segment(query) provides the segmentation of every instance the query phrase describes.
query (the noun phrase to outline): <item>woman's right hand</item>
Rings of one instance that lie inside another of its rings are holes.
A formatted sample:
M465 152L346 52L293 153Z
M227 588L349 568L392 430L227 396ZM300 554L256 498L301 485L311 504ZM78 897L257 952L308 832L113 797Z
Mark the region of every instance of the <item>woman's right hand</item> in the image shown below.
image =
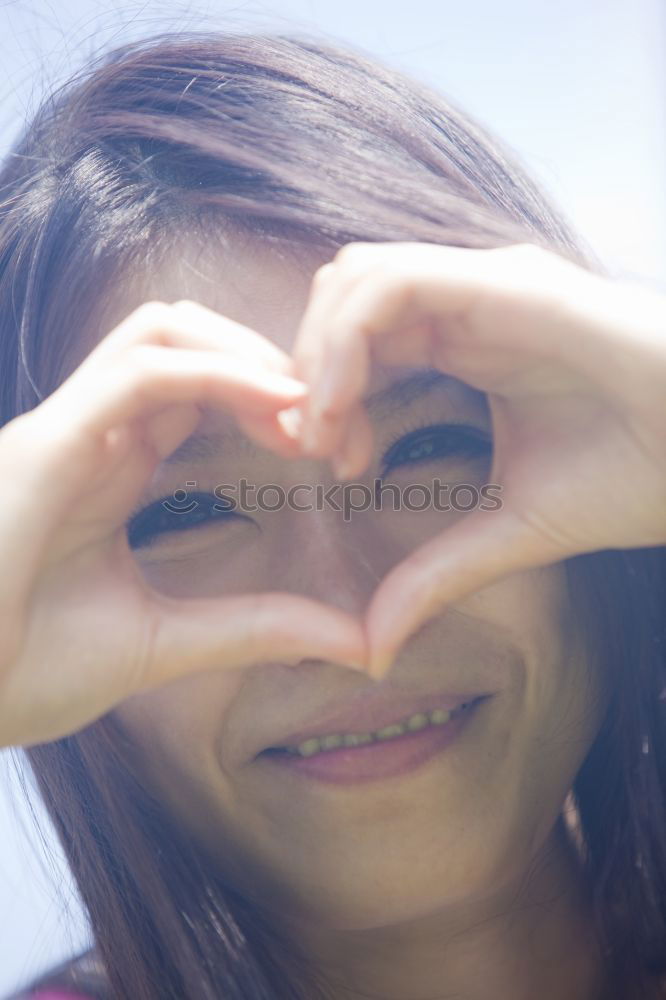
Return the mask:
M143 577L127 543L125 522L158 466L198 425L203 407L228 409L247 434L286 457L299 451L282 430L277 413L301 400L305 388L291 376L291 360L266 338L192 301L144 303L105 337L63 383L39 405L0 428L0 473L3 499L0 514L0 746L29 745L59 738L85 727L127 697L199 670L239 668L264 659L296 662L304 657L322 657L362 667L364 640L361 626L345 613L303 597L273 593L211 599L174 599L153 590Z

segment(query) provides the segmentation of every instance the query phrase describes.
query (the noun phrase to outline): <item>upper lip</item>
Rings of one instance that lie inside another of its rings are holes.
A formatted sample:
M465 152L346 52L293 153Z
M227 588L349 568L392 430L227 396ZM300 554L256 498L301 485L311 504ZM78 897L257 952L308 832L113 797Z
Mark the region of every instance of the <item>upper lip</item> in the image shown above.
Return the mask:
M495 692L468 691L461 692L433 692L419 696L400 696L365 692L354 701L347 700L345 704L330 708L308 722L306 726L277 735L273 742L262 749L274 749L297 745L301 742L310 738L338 734L372 731L394 723L404 721L415 713L426 713L437 708L452 709Z

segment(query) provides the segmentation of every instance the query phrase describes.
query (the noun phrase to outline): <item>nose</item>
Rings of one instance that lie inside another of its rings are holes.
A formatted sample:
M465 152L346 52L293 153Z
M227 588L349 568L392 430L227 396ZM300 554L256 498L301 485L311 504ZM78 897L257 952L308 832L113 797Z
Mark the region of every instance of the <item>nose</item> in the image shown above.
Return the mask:
M279 529L279 540L272 547L272 564L269 571L272 587L307 596L331 605L352 614L362 614L382 577L388 570L391 560L390 548L385 537L381 537L371 511L355 511L347 521L342 512L330 509L288 511Z

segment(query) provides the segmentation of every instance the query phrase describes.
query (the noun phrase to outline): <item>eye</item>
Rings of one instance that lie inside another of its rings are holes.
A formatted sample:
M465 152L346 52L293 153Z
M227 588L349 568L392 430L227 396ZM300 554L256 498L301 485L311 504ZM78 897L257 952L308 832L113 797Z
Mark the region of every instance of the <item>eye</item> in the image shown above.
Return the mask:
M209 493L198 492L187 494L185 500L178 502L173 495L155 501L132 515L126 525L128 543L131 550L150 546L156 539L165 534L190 530L204 523L219 523L243 517L232 510L235 505L233 500Z
M385 452L382 461L382 475L398 466L423 463L445 458L460 457L472 460L491 457L492 451L492 439L489 434L472 425L460 424L437 424L419 428L396 439Z

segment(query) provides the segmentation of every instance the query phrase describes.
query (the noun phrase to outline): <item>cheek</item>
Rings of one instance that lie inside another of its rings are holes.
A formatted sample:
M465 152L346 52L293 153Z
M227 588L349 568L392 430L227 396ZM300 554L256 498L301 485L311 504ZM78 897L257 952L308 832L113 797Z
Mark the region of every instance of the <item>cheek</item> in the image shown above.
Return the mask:
M602 721L608 694L603 675L587 651L584 636L575 621L567 589L565 565L559 564L509 575L451 607L449 615L474 623L474 630L489 630L500 642L521 650L522 665L501 704L504 730L511 750L508 768L515 778L515 787L531 788L535 798L540 794L539 784L557 789L563 780L568 787L597 733Z
M241 670L211 670L180 679L166 686L128 698L113 710L113 715L127 736L138 749L137 758L150 784L158 789L160 797L170 802L177 813L187 813L188 818L201 812L201 804L209 795L214 783L216 796L225 798L225 774L220 770L219 749L224 717L241 687L243 674Z
M256 585L261 576L260 561L265 551L265 541L261 528L248 518L217 527L203 527L168 540L162 549L156 548L148 554L137 550L134 555L142 576L156 591L174 598L195 598L216 597L233 594L248 593L261 588Z
M579 637L573 627L573 618L567 591L565 565L558 564L527 571L513 573L478 591L456 605L457 610L497 626L511 640L515 641L530 659L560 661L567 648L578 643Z
M500 630L510 643L517 645L525 655L520 694L516 703L508 707L507 723L515 750L511 766L520 777L516 785L531 789L536 800L544 788L554 790L555 795L566 792L599 730L607 702L608 693L603 674L588 655L584 636L576 623L567 590L565 565L559 564L511 575L478 592L456 606L456 611Z
M496 506L496 498L488 490L487 476L489 469L487 460L472 461L461 458L398 467L385 477L377 491L377 515L382 531L396 541L404 551L410 551L450 528L460 519L470 515L477 510L485 511L492 517L492 510L487 508Z

